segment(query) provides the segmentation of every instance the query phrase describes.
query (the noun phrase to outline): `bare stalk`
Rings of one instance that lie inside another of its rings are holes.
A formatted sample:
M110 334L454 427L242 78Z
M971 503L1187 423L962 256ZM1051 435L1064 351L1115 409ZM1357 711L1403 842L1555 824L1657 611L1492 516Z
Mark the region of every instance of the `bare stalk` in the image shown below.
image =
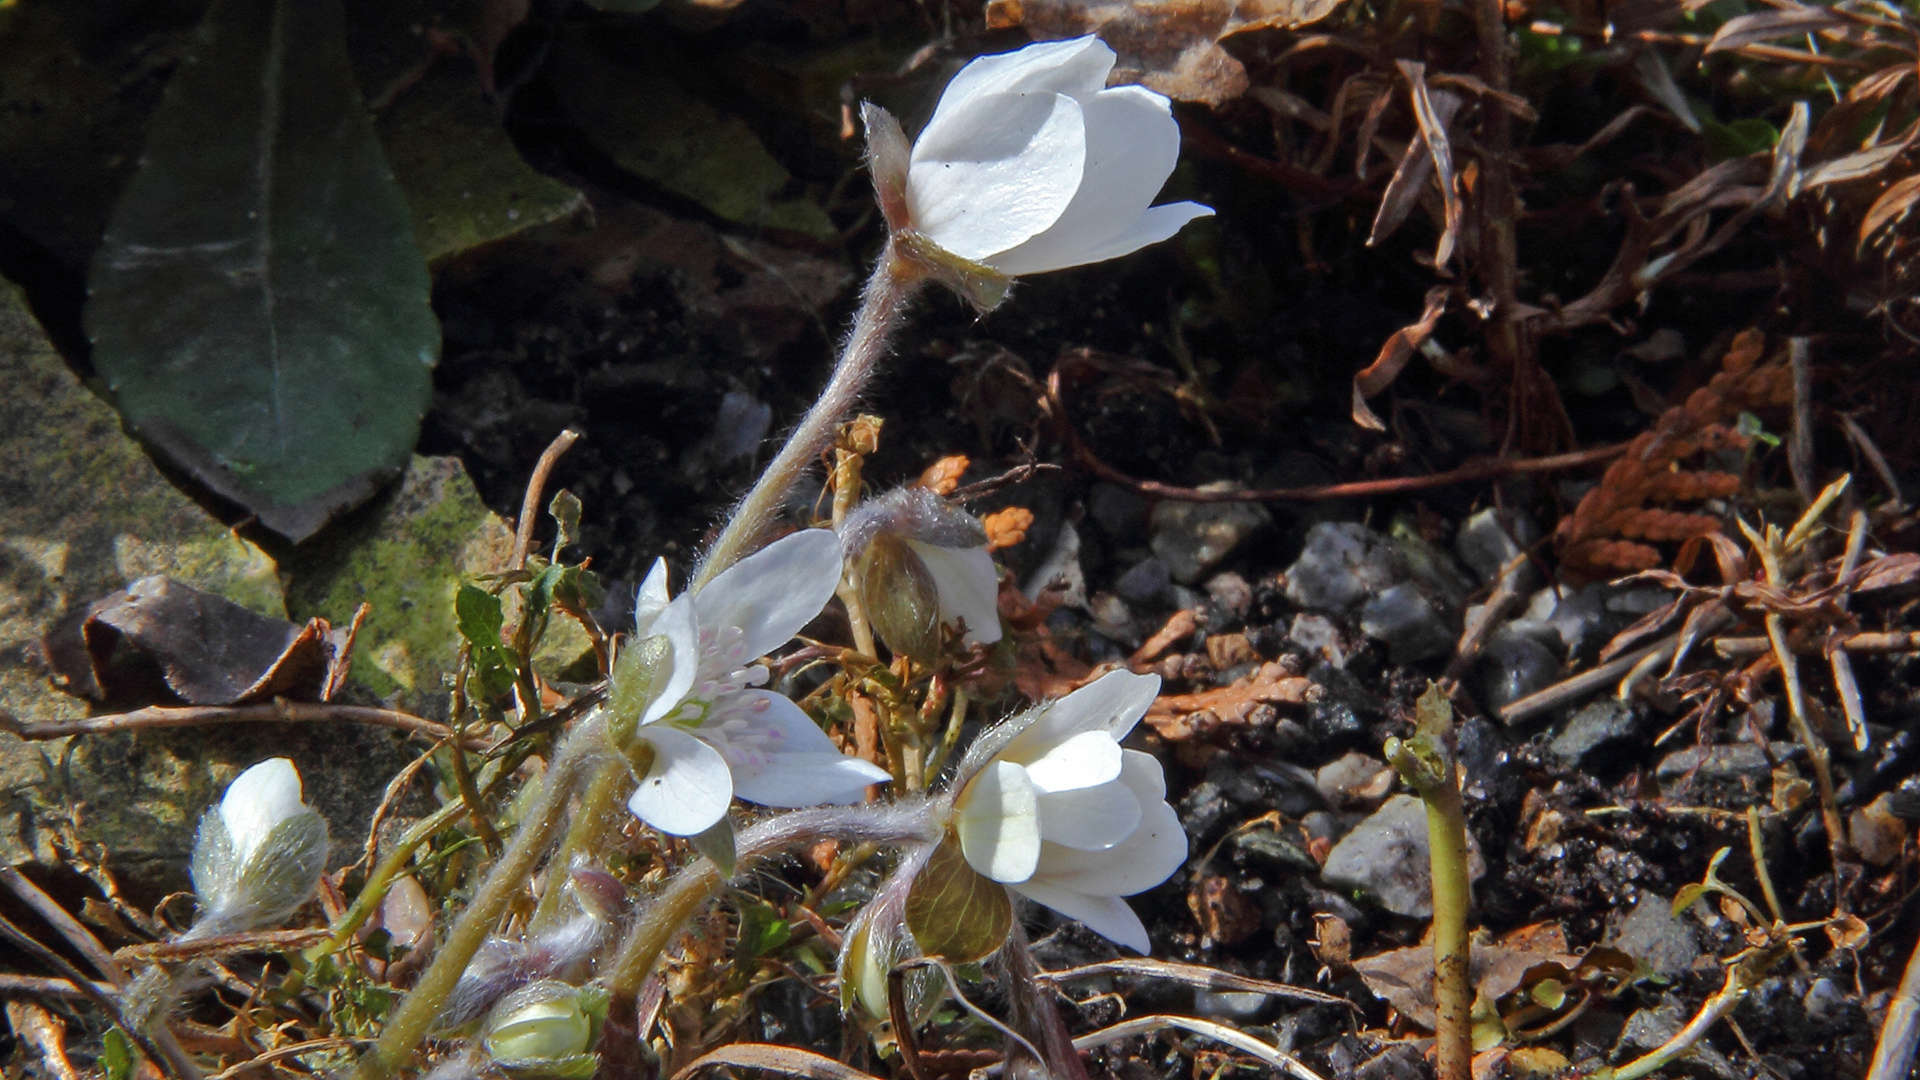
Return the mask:
M781 449L737 507L694 574L690 588L697 590L721 571L756 550L792 488L831 445L838 425L850 415L885 354L910 298L924 280L924 272L890 241L878 260L864 290L854 323L827 385Z
M1387 759L1424 801L1427 813L1433 900L1432 941L1435 967L1434 998L1436 1006L1436 1074L1440 1080L1470 1080L1472 1069L1471 1015L1474 993L1469 979L1470 953L1468 914L1471 904L1467 834L1457 769L1452 754L1452 708L1443 692L1431 685L1419 702L1416 734L1409 740L1388 739L1385 749Z
M1920 1045L1920 944L1917 944L1908 962L1901 982L1889 1005L1879 1037L1867 1080L1904 1080L1909 1076L1916 1050Z

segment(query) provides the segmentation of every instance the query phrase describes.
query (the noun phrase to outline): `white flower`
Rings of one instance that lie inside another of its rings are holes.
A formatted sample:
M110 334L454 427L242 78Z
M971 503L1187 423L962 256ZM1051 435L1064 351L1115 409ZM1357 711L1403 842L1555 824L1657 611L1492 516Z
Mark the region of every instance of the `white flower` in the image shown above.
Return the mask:
M219 808L220 816L239 863L246 863L260 850L276 825L308 810L304 803L302 782L293 763L288 758L272 758L244 770L227 788Z
M910 227L947 252L1010 277L1061 269L1118 257L1172 236L1186 223L1213 211L1192 201L1150 206L1176 164L1181 139L1167 97L1138 86L1104 87L1116 54L1096 37L1033 44L1013 52L975 58L952 79L911 151L903 197Z
M906 537L904 542L920 559L932 579L936 591L938 616L942 624L966 627L962 640L966 644L993 644L1002 638L997 604L998 572L985 544L965 547L948 547Z
M633 737L651 748L651 763L627 805L637 817L665 833L686 836L700 834L720 822L734 795L755 803L784 808L858 801L867 786L888 779L885 769L843 754L805 712L785 697L759 688L770 674L755 660L791 639L822 610L835 591L843 568L839 542L831 531L809 529L787 536L717 575L699 592L668 599L665 561L657 562L639 592L634 639L615 674L614 705L617 713L624 699L644 702Z
M1177 815L1167 803L1161 765L1150 755L1118 745L1144 714L1159 690L1159 677L1115 671L1039 710L969 781L956 801L956 832L966 860L975 870L1026 897L1079 921L1108 939L1144 953L1151 949L1147 931L1122 897L1148 890L1166 880L1187 858L1188 841Z
M199 937L257 929L283 920L308 899L317 884L329 848L325 821L304 803L301 778L290 760L276 757L250 767L229 784L220 804L202 817L190 867L195 892L205 909L190 933Z

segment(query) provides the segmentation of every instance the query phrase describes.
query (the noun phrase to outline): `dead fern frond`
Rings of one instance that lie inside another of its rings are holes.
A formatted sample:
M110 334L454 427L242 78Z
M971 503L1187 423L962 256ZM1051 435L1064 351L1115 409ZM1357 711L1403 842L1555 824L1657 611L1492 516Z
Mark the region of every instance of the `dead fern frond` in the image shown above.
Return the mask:
M1792 398L1791 372L1783 362L1762 363L1766 345L1762 334L1751 329L1737 336L1722 359L1722 370L1681 405L1669 409L1608 468L1600 482L1557 527L1554 540L1564 572L1573 577L1597 577L1658 567L1664 559L1653 543L1683 542L1719 531L1721 519L1708 514L1668 508L1675 505L1733 496L1742 484L1740 475L1697 463L1683 468L1691 458L1725 449L1743 449L1749 440L1727 424L1741 413L1789 404Z

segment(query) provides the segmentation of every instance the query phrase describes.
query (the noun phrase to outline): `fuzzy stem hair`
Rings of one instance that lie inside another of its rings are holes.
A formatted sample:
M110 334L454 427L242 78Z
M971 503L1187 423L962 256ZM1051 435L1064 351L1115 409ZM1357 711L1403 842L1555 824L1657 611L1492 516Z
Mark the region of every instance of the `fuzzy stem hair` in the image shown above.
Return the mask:
M889 240L865 286L859 308L828 383L784 445L737 507L695 572L689 589L696 590L759 547L792 489L831 445L837 428L852 413L882 359L913 295L924 281L924 271Z

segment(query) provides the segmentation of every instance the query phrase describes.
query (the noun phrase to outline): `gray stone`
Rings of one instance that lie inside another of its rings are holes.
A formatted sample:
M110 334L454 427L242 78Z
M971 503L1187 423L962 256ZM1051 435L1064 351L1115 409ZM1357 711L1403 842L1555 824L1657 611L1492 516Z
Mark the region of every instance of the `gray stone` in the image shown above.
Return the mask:
M1406 579L1409 573L1399 552L1386 538L1356 522L1322 522L1309 529L1301 555L1286 571L1286 597L1297 606L1320 611L1341 612L1377 592Z
M1550 744L1551 751L1563 761L1576 766L1585 763L1589 755L1601 749L1639 739L1640 725L1635 711L1630 704L1611 695L1599 699L1582 708L1569 719Z
M1336 668L1344 668L1347 657L1347 649L1341 633L1331 620L1322 615L1304 612L1295 615L1288 632L1288 639L1296 645Z
M1101 482L1094 485L1089 494L1087 503L1089 516L1107 538L1120 546L1131 546L1144 542L1147 538L1148 507L1146 501L1133 493L1110 483Z
M1080 561L1081 539L1072 525L1063 523L1054 545L1047 557L1027 579L1023 591L1030 599L1037 598L1041 592L1057 586L1062 588L1062 606L1084 610L1088 607L1088 596L1084 573Z
M1446 613L1415 584L1409 582L1390 587L1365 603L1360 611L1360 628L1366 635L1387 645L1392 663L1408 664L1447 655L1454 649L1458 634Z
M1253 599L1252 587L1241 575L1231 572L1225 572L1208 579L1203 588L1211 600L1224 612L1236 619L1244 618L1251 607Z
M1558 656L1534 635L1509 626L1497 631L1485 644L1481 657L1482 689L1488 707L1495 710L1552 684L1561 677L1562 665Z
M1184 585L1191 585L1201 580L1250 537L1272 525L1272 515L1263 505L1249 502L1217 503L1197 503L1169 500L1156 505L1151 514L1151 548L1168 566L1174 579ZM1232 485L1206 485L1202 490L1232 490Z
M1469 517L1460 527L1455 537L1455 552L1485 585L1494 583L1502 568L1538 538L1538 530L1529 516L1520 512L1504 513L1490 506ZM1521 587L1529 587L1537 581L1538 571L1529 563L1523 563L1518 572L1531 575Z
M1425 806L1417 797L1404 794L1394 796L1350 832L1330 851L1320 873L1323 881L1342 888L1362 890L1379 905L1397 914L1423 919L1432 915L1432 885ZM1485 874L1485 864L1475 840L1469 834L1469 877L1474 881Z
M1624 1057L1645 1054L1665 1044L1678 1034L1691 1015L1676 1001L1666 999L1659 1006L1638 1010L1628 1020L1616 1048L1616 1054ZM1727 1058L1706 1041L1701 1039L1675 1063L1723 1080L1735 1080L1738 1075Z
M1622 921L1608 943L1643 964L1656 975L1670 980L1688 973L1701 954L1701 947L1692 927L1672 911L1670 901L1650 892L1642 892L1632 910Z
M1664 792L1690 782L1701 784L1757 785L1765 783L1772 777L1769 750L1774 761L1800 757L1802 749L1797 743L1775 741L1765 750L1750 742L1691 747L1669 754L1656 767L1655 778Z
M1269 995L1255 992L1217 992L1197 990L1194 995L1194 1007L1198 1015L1244 1022L1253 1020L1266 1010L1269 1000Z
M1131 568L1116 581L1114 589L1122 598L1138 602L1148 602L1160 599L1168 592L1171 584L1171 574L1166 564L1157 557L1149 557Z
M1419 536L1409 522L1395 522L1390 540L1409 578L1424 583L1428 591L1443 598L1447 606L1458 608L1475 589L1475 582L1450 554Z

